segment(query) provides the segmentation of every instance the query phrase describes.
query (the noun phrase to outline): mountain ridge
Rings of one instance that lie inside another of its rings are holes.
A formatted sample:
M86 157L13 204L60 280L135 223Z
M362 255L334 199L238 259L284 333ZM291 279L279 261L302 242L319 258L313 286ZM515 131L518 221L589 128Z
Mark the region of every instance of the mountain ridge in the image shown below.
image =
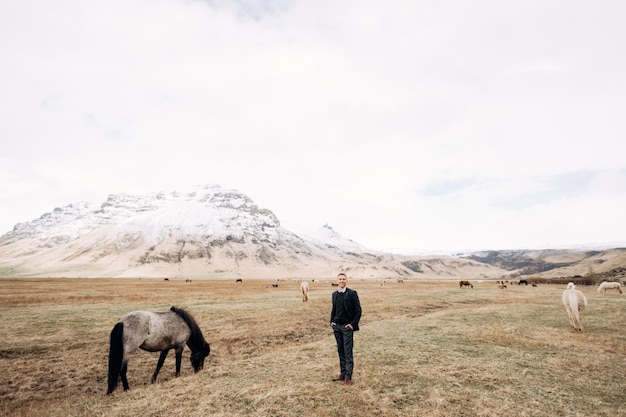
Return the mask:
M271 210L259 207L245 194L213 184L205 184L178 191L137 194L112 194L100 205L79 202L56 208L32 221L15 225L12 231L0 236L0 276L134 277L249 278L333 278L339 270L363 278L389 279L434 278L444 279L476 277L482 279L502 278L512 274L520 274L520 268L527 268L531 254L512 263L494 255L464 254L460 256L430 255L415 256L383 252L370 249L337 233L330 225L324 225L313 234L299 235L284 228ZM547 262L542 258L544 270L553 272L564 265L572 270L573 261L561 266L554 260Z

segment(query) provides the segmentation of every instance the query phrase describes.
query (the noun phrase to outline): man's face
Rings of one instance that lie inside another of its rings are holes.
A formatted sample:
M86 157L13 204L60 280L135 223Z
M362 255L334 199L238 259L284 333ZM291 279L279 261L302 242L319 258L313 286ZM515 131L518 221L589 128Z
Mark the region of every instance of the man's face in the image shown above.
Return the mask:
M339 289L342 289L346 287L347 283L347 277L344 275L338 275L337 278L337 282Z

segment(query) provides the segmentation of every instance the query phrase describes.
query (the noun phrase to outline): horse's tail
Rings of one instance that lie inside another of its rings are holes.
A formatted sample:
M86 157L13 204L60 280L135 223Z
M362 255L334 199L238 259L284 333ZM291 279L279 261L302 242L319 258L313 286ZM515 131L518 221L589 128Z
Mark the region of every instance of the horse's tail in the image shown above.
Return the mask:
M568 307L570 310L572 325L575 330L583 330L582 324L582 320L581 315L579 309L579 302L581 301L576 294L574 292L570 293L568 298L569 302L569 306Z
M108 366L108 387L107 394L111 394L115 389L117 385L122 366L123 356L123 323L119 322L114 327L111 332L110 337L109 363Z

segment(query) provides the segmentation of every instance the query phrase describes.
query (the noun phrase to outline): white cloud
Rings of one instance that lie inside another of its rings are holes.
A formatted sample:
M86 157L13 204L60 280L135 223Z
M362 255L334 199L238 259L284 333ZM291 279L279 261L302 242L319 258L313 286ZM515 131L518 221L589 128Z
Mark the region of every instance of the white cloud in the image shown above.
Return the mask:
M0 164L0 233L63 204L81 200L104 200L109 193L169 190L207 182L238 189L275 213L286 227L302 230L329 222L336 231L371 247L510 247L623 239L626 229L617 221L624 204L623 171L623 124L626 58L620 52L626 32L621 22L625 6L616 1L471 2L455 1L422 2L194 1L172 0L21 2L13 0L0 4L0 52L7 63L0 68L1 155ZM571 234L573 220L603 218ZM596 200L610 203L611 209L594 204Z

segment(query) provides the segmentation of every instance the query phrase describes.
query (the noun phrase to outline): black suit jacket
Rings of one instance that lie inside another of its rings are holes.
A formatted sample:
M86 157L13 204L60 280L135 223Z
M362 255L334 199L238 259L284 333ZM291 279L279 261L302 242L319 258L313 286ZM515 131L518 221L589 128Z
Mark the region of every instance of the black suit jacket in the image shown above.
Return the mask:
M346 288L344 299L344 308L350 319L350 323L352 326L354 331L359 331L359 323L361 315L361 308L360 303L357 292L348 288ZM332 323L335 314L336 308L336 300L338 291L332 292L332 308L330 316L330 322Z

